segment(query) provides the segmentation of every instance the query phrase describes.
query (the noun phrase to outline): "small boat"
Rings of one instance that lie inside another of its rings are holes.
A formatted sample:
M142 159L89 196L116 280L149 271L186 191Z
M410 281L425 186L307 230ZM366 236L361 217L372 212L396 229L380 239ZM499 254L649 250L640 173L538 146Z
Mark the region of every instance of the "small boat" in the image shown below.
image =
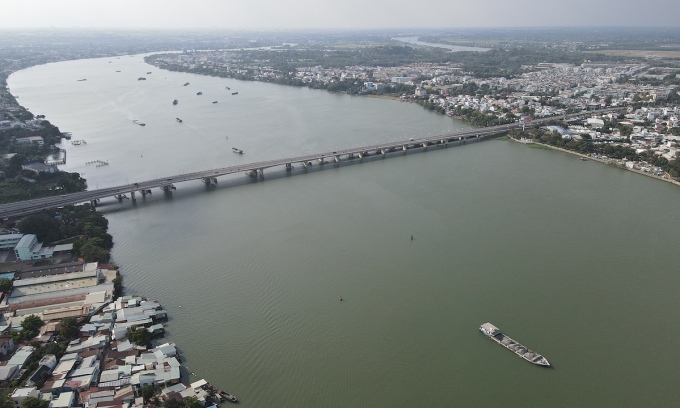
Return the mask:
M145 126L145 123L141 122L140 121L135 119L134 121L133 119L133 123L134 123L141 126Z
M118 73L122 71L118 70L116 72Z
M226 86L228 87L224 87L228 90L230 90L230 87Z
M187 86L191 83L187 82L183 84L183 86Z
M138 80L146 80L146 78L144 77L139 77Z
M176 118L176 121L180 123L184 122L183 121L182 119L178 118Z
M217 100L212 102L213 104L217 104L219 102Z
M174 100L173 101L173 105L177 105L178 104L178 100L176 99Z
M237 92L232 92L232 95L236 95L239 93Z
M197 92L196 96L197 95L202 95L202 92Z
M234 147L232 147L232 150L234 153L243 154L243 151Z
M80 82L83 81L87 81L87 79L79 79L76 81Z
M145 74L152 74L152 72L148 72Z
M238 401L238 400L235 396L223 391L219 391L219 396L227 401L237 403Z
M588 159L584 157L580 157L580 160L583 161L587 161Z

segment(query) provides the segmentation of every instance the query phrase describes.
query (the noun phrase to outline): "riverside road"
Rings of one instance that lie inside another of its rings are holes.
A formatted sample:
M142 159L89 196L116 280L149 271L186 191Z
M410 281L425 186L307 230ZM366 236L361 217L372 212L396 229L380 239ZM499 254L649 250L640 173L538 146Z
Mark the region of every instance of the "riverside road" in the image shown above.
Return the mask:
M386 156L415 149L426 149L430 146L445 147L448 143L457 142L462 143L469 140L478 140L505 133L511 130L530 126L534 127L554 119L568 119L591 114L593 112L581 112L565 116L537 119L530 123L516 123L476 129L402 141L390 142L346 149L278 159L175 175L118 186L17 202L0 205L0 218L18 217L42 210L86 202L90 202L96 205L96 201L108 197L122 198L129 193L134 200L137 193L144 195L149 193L152 188L160 188L168 192L175 188L174 184L199 179L210 185L215 185L218 177L238 173L245 173L252 177L263 177L265 169L282 166L288 171L292 169L294 164L300 164L305 168L315 165L320 166L329 163L339 163L344 160L360 160L367 156L381 155ZM619 107L596 111L601 113L619 110Z

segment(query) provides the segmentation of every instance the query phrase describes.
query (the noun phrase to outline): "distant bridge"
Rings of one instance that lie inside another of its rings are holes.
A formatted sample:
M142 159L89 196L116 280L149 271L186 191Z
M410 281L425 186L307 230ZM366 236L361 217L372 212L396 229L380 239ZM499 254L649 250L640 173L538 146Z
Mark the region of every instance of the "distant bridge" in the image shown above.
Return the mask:
M216 186L218 177L238 173L244 173L252 177L264 177L265 170L275 167L283 167L287 171L293 170L293 165L300 165L304 168L315 166L322 166L329 163L339 163L345 160L360 160L365 157L379 155L384 156L415 149L426 149L431 146L444 147L451 143L463 143L469 140L479 140L507 132L511 130L530 126L534 127L551 120L573 118L593 114L592 110L574 114L538 119L528 123L516 123L476 129L402 141L390 142L294 157L276 159L170 176L124 185L17 202L0 205L0 218L18 217L42 210L87 202L96 206L97 201L106 197L127 198L127 193L134 201L137 194L145 195L150 193L152 188L159 188L166 192L176 188L174 184L194 180L203 180L207 185ZM596 111L602 113L619 110L622 108L612 108Z

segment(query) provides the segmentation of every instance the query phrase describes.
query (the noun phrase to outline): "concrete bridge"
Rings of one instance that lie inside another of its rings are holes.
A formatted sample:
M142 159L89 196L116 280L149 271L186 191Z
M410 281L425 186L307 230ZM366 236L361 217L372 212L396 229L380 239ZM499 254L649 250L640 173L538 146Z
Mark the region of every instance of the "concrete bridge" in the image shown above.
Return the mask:
M290 172L296 164L305 168L341 162L347 160L361 160L365 157L378 155L385 156L401 153L415 149L427 150L432 147L444 147L450 144L461 144L471 140L480 140L516 129L520 129L530 126L535 127L550 120L573 118L591 114L594 112L581 112L576 114L534 120L530 123L516 123L476 129L402 141L390 142L340 150L257 162L170 176L124 185L36 199L0 205L0 218L18 217L42 210L87 202L95 206L98 200L108 197L136 199L140 195L150 194L152 189L159 188L164 191L176 189L174 184L194 180L201 180L208 185L217 185L217 177L238 173L244 173L251 177L264 177L264 171L278 166ZM598 113L620 110L622 108L599 110Z

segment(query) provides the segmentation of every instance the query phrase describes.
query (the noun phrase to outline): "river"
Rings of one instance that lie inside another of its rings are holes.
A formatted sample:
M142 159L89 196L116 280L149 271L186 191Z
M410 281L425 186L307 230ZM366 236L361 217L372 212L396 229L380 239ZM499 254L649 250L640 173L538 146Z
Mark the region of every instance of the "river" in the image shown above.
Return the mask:
M271 170L258 182L242 175L220 178L218 188L209 189L199 182L177 184L177 190L167 194L157 191L138 202L104 200L99 210L106 213L115 242L112 256L124 274L126 291L156 298L170 311L168 339L178 344L192 372L239 397L244 407L319 407L324 406L421 407L502 405L508 407L674 406L680 397L676 379L680 328L675 322L679 305L675 234L680 228L680 217L675 209L680 193L675 186L559 152L531 148L499 139L333 167L307 172L296 168L291 175ZM448 131L465 126L411 104L267 84L160 71L134 56L64 62L34 67L12 74L8 84L23 104L88 144L64 147L68 150L66 170L83 172L92 188L206 168ZM483 336L477 327L487 321L548 358L555 368L534 367ZM86 165L91 160L108 160L109 166ZM231 146L245 150L242 156L231 153Z

